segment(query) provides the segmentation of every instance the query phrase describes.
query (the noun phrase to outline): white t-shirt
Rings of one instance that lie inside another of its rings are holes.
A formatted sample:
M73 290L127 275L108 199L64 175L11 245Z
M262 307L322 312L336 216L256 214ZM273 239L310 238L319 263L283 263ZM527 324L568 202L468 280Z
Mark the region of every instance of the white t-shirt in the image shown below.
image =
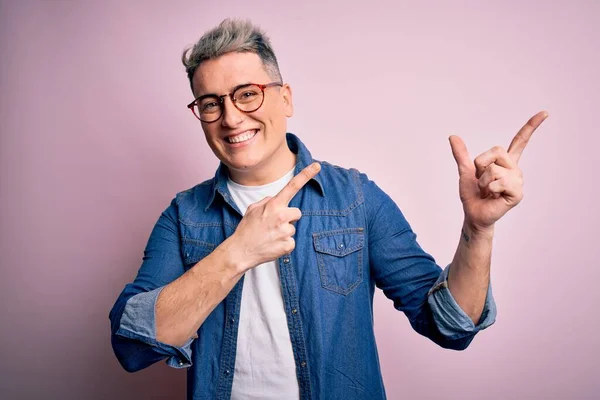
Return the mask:
M231 399L238 400L299 399L299 389L296 373L296 369L284 306L277 262L275 260L259 265L245 273L242 295L237 344L236 356ZM244 186L229 180L228 187L234 201L244 215L248 206L263 199L264 197L276 195L293 177L294 169L284 176L271 184L259 186Z

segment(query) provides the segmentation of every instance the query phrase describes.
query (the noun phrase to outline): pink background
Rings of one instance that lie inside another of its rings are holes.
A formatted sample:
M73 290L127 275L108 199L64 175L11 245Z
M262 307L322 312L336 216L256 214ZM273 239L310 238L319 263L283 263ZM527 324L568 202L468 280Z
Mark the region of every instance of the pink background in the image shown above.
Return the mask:
M462 212L457 193L457 171L446 137L461 134L473 157L495 145L507 146L516 130L534 113L545 108L551 115L529 143L521 162L525 180L525 200L498 223L493 260L493 282L499 313L496 325L480 334L465 353L442 350L412 331L405 317L379 292L376 298L376 329L385 383L390 399L598 399L599 318L599 273L598 151L600 141L595 119L600 105L600 35L598 2L396 2L316 2L242 1L139 2L5 1L0 2L0 255L2 274L0 293L1 349L0 398L108 399L185 397L185 374L160 363L133 375L121 369L110 349L108 311L126 282L135 276L150 229L175 193L210 177L218 163L205 142L200 126L185 106L192 98L180 58L181 50L227 16L248 17L269 30L285 80L293 86L296 111L288 129L300 135L316 157L364 171L396 200L419 236L421 245L443 266L450 261L458 241ZM369 105L361 113L353 99L358 96Z

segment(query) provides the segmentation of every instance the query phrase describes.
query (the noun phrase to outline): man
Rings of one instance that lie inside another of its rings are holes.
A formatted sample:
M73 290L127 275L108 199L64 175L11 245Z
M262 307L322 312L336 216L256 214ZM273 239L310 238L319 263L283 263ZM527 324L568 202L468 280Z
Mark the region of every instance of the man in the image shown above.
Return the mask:
M292 90L281 78L277 61L267 37L249 22L226 20L205 35L182 56L195 100L188 106L199 120L209 146L221 162L215 177L177 195L159 219L150 236L138 276L122 292L110 313L113 349L126 371L137 371L165 358L171 367L188 367L188 398L201 399L385 399L373 328L373 293L377 285L408 318L414 330L444 347L459 350L466 348L476 333L494 323L496 312L489 281L494 223L522 199L522 177L517 162L531 134L547 115L539 112L520 130L507 151L495 146L471 162L463 141L454 135L449 141L458 166L460 195L465 215L457 251L451 264L443 271L418 244L414 233L395 203L362 172L315 161L297 136L287 133L286 120L293 115Z

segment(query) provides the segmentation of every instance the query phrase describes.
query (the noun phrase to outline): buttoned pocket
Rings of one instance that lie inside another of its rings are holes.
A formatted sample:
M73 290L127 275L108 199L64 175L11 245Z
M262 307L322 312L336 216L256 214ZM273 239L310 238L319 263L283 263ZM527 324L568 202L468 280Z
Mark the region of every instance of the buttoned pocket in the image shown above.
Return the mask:
M363 278L363 258L364 236L364 228L350 228L338 230L313 233L313 241L322 287L328 290L344 295L348 294L362 282Z
M182 245L183 259L185 270L187 270L192 267L201 260L212 252L216 246L214 244L198 240L184 239Z

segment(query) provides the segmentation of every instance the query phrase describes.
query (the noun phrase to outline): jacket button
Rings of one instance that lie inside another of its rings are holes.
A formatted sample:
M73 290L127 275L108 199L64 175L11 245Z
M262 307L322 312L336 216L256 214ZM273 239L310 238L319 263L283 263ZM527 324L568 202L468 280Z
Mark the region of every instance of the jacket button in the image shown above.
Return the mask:
M295 314L297 313L297 309L295 307L293 310L292 308L292 313Z
M286 264L290 262L290 258L286 257L284 259L283 257L283 262L286 263Z
M301 367L306 367L306 363L307 362L303 361L300 363Z

